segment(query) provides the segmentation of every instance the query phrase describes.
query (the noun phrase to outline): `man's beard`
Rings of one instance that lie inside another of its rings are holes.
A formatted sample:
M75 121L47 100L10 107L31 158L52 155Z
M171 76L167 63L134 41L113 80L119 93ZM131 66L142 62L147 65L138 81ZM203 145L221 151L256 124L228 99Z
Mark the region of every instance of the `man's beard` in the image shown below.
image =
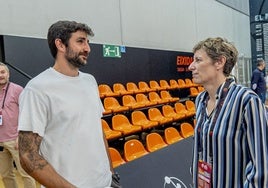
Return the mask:
M66 53L65 57L71 65L72 65L77 68L79 68L85 66L87 62L86 62L80 58L79 59L79 55L83 55L88 56L85 54L75 53L73 50L68 47L67 49L67 53Z

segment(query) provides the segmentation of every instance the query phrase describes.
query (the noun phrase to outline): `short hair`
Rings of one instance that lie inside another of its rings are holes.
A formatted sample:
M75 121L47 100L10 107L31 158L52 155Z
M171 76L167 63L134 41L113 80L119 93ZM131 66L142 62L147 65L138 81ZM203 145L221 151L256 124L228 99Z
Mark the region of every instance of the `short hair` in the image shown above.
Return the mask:
M0 61L0 66L4 66L7 72L9 73L9 69L7 65L5 63L1 62Z
M51 54L55 58L57 54L57 49L55 44L55 40L58 39L60 39L65 46L68 46L69 39L71 38L71 34L77 31L82 31L86 33L93 38L94 34L90 27L85 24L76 22L74 21L57 21L56 23L52 24L48 30L47 39Z
M261 65L265 64L265 61L262 59L258 59L257 61L257 65L256 63L257 67L263 66Z
M217 38L208 38L200 42L194 46L193 50L194 54L197 50L203 49L211 59L215 62L221 58L223 55L226 59L226 62L223 69L223 72L225 76L229 76L231 72L237 61L238 57L238 52L235 46L231 43L225 39L220 37L215 37Z

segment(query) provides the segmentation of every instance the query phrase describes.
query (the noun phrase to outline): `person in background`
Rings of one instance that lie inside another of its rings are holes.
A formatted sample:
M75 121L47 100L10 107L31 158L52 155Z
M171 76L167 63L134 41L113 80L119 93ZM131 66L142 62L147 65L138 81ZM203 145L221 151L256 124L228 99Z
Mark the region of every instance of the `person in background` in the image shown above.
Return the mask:
M19 148L21 164L25 170L41 184L45 187L58 188L89 188L120 187L117 176L113 172L109 154L107 141L104 136L101 123L102 114L104 110L99 96L97 83L95 79L92 75L82 72L78 69L87 64L87 59L90 52L89 40L88 38L94 35L91 29L85 24L72 21L58 21L50 26L47 36L48 44L52 55L55 59L54 66L49 68L31 80L26 86L20 97L19 132Z
M267 107L268 105L267 101L268 99L268 72L267 70L265 78L266 86L266 102L265 103Z
M251 83L251 88L261 99L264 104L265 104L266 96L266 85L265 76L263 72L263 71L265 68L265 61L262 59L258 60L257 61L257 68L252 72Z
M14 161L18 171L22 178L23 182L24 188L36 188L35 180L24 171L20 164L18 148L18 125L19 103L19 96L24 88L14 83L9 81L10 73L8 67L4 63L0 62L0 103L1 107L0 114L0 174L2 178L5 188L19 188L17 183L16 178L14 171Z
M268 188L268 129L267 118L265 114L265 108L258 95L249 88L237 85L233 79L228 77L237 61L238 52L233 44L222 38L217 37L215 38L208 38L195 45L193 49L194 57L189 69L192 73L193 81L204 86L205 90L197 96L195 103L196 105L196 117L197 121L194 136L193 168L193 179L194 187L232 188L248 188L253 187L264 188Z

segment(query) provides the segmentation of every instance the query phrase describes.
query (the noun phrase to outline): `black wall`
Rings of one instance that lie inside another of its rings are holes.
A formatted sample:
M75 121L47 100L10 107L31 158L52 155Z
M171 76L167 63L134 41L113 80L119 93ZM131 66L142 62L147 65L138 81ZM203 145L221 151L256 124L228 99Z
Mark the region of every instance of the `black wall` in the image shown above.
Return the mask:
M98 84L105 83L111 85L116 82L119 82L124 84L129 81L137 83L139 81L144 81L166 79L176 79L180 78L191 77L191 72L184 72L178 73L176 63L178 55L185 56L192 56L192 53L160 50L138 48L126 47L126 53L122 53L121 58L113 58L103 57L103 51L102 44L90 44L91 48L91 52L88 60L88 64L80 70L90 73L94 75L98 83ZM33 77L35 76L47 68L53 66L54 60L50 54L46 39L26 38L27 37L3 36L4 53L5 61L29 75ZM10 80L15 82L23 86L30 80L10 67L11 72L11 76Z
M255 1L249 0L250 6L250 27L251 41L252 61L252 68L255 69L256 67L256 61L261 58L268 62L268 38L267 34L268 24L267 26L268 20L268 0L253 0Z

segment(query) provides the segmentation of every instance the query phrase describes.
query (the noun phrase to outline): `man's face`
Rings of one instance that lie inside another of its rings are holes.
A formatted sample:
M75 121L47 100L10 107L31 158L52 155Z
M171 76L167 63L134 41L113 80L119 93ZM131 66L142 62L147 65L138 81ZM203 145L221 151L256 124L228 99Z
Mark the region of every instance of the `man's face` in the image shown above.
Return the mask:
M73 33L70 39L69 40L67 49L66 47L66 52L65 57L69 63L78 68L87 64L87 58L90 52L90 48L87 34L85 32L81 31L76 31L78 32Z
M5 85L9 80L9 73L6 68L5 66L0 66L0 86Z

